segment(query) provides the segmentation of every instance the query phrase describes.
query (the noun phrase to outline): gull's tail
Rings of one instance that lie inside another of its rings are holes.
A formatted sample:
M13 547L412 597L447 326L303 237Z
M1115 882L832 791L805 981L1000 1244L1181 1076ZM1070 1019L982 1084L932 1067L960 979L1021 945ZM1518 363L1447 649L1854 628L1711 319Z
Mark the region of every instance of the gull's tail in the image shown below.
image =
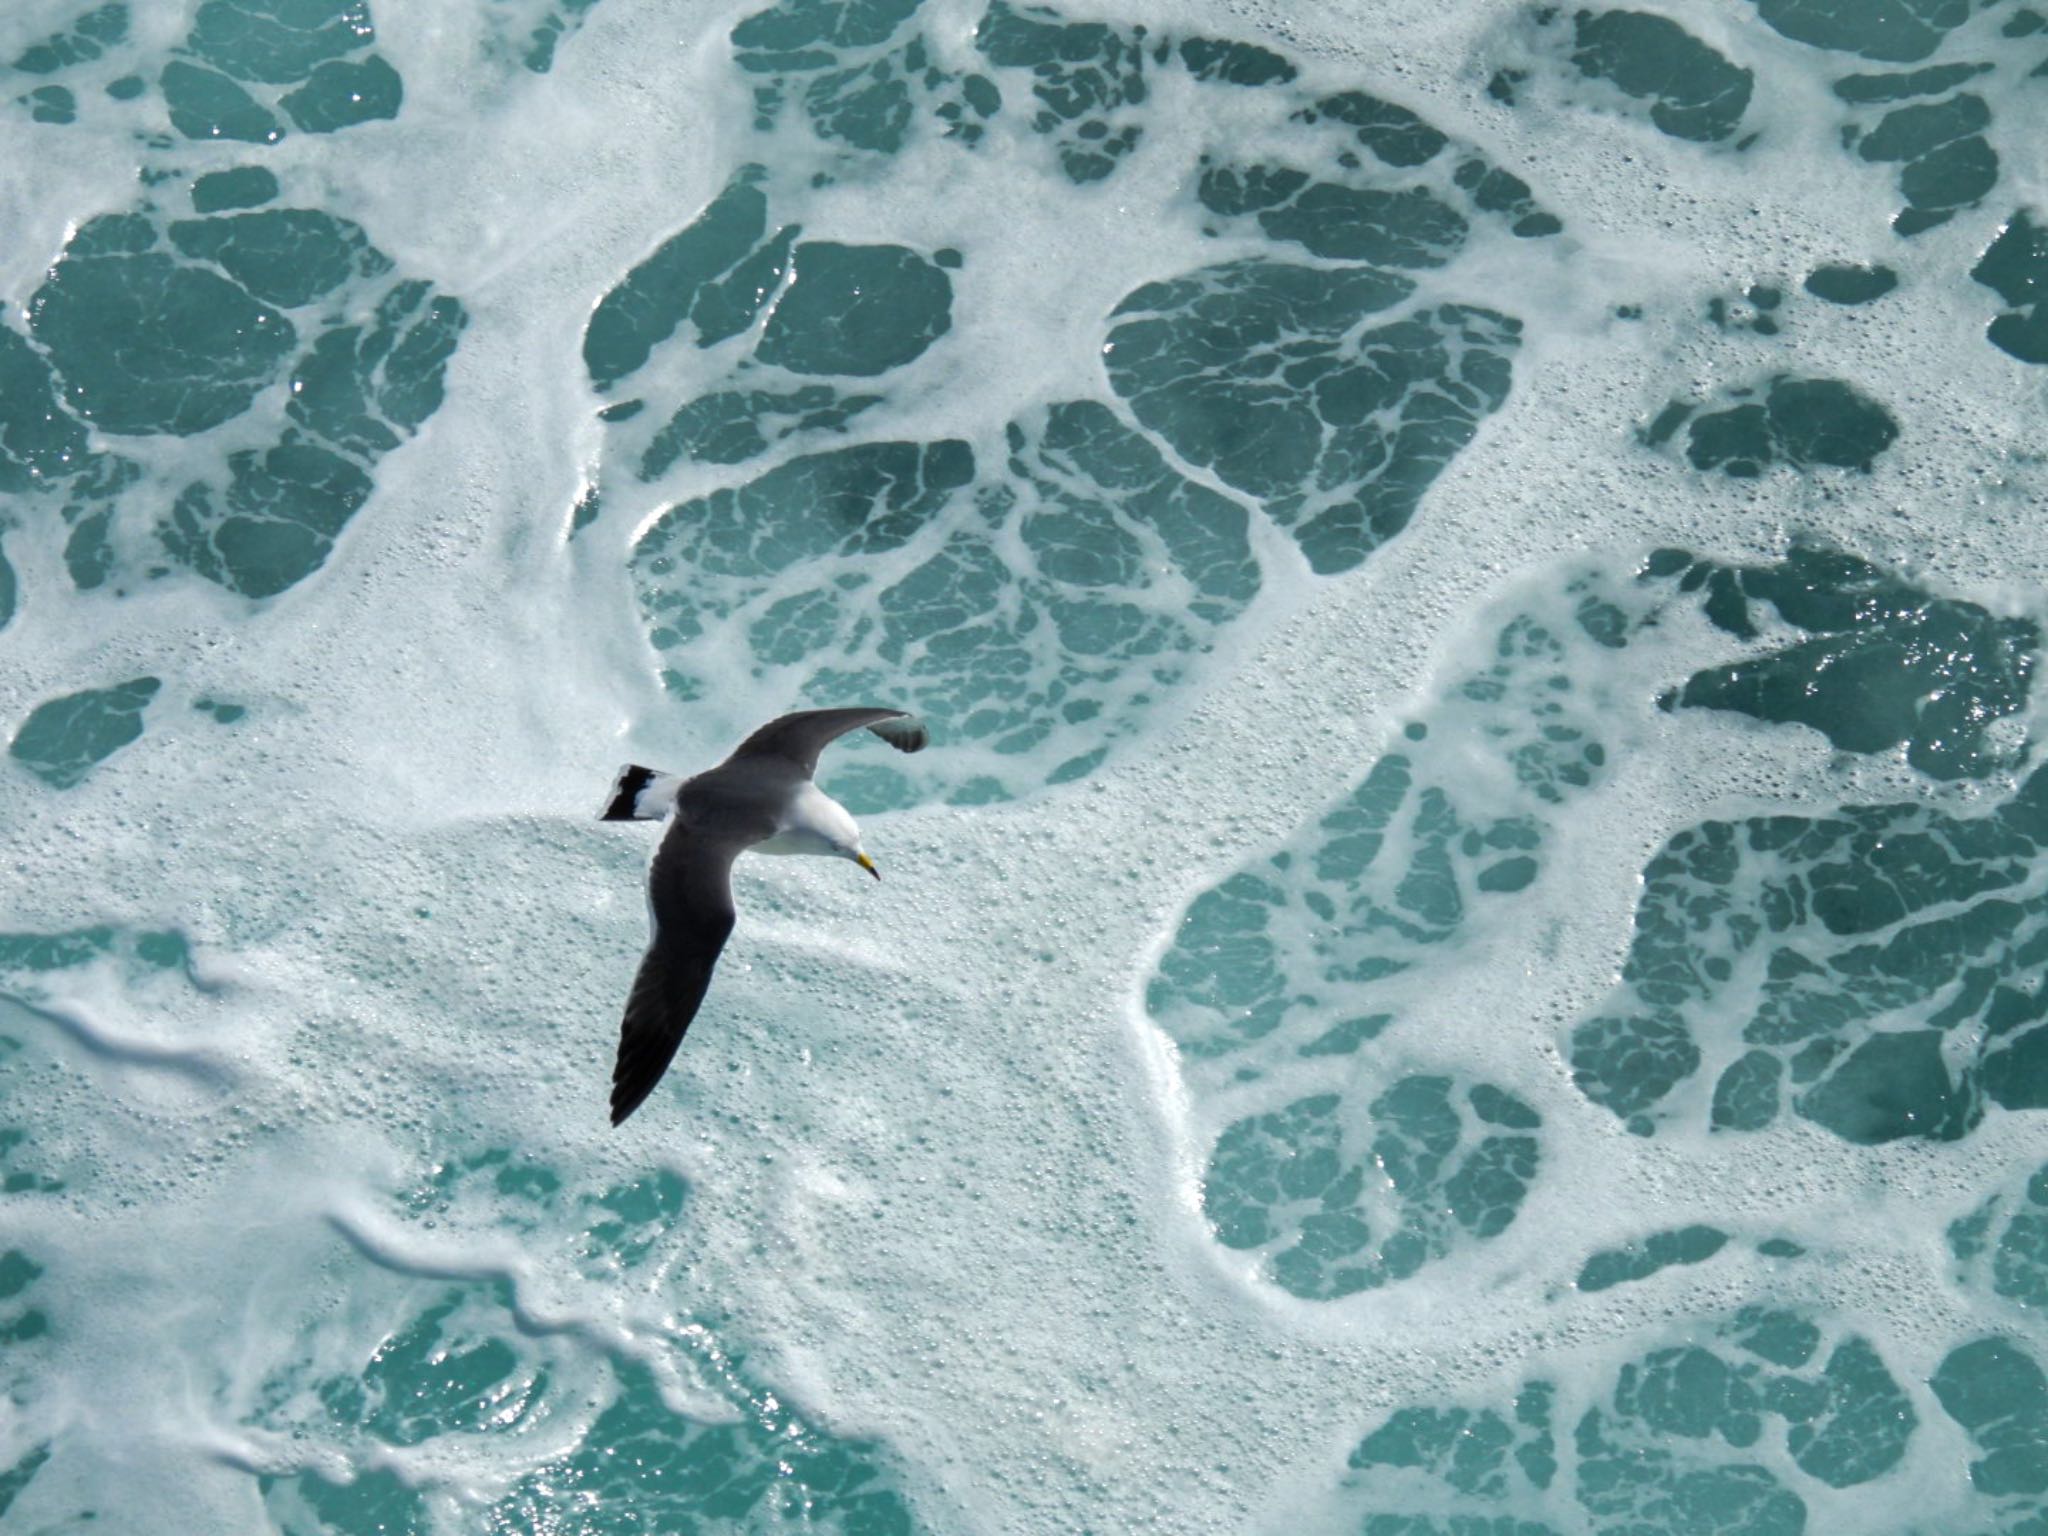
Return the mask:
M621 768L612 785L598 819L610 821L663 819L670 811L684 781L682 776L665 774L637 764L628 764Z

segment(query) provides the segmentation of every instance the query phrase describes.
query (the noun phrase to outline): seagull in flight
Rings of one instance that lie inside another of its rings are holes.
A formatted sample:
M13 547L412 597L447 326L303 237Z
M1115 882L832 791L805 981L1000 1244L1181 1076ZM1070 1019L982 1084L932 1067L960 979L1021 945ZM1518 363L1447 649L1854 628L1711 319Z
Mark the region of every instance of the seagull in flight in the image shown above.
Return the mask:
M930 741L924 723L901 711L879 708L842 708L792 712L758 729L718 766L687 779L628 764L615 779L600 820L673 820L649 868L648 891L652 936L626 1002L613 1078L609 1117L616 1128L643 1103L667 1069L709 988L713 967L736 921L730 871L740 852L845 858L880 878L851 813L812 783L818 756L841 735L865 728L902 752L918 752Z

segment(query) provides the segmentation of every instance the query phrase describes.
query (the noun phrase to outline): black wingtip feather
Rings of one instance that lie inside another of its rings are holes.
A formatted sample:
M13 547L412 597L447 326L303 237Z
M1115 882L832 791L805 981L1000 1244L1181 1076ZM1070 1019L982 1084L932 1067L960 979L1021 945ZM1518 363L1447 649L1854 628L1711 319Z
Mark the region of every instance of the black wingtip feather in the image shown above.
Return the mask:
M924 721L919 717L908 715L871 724L868 729L897 750L907 753L915 753L924 749L930 743L930 732Z
M614 1068L610 1105L612 1125L618 1126L645 1101L666 1071L703 996L703 985L679 998L676 994L676 978L657 944L644 958L626 1005ZM708 966L703 981L708 983Z
M658 944L650 948L637 973L624 1012L614 1069L610 1105L611 1125L618 1126L644 1102L667 1069L702 996L701 985L694 996L679 1000L673 995L676 980Z
M610 1125L616 1129L644 1103L666 1070L667 1060L652 1071L643 1069L630 1079L626 1074L626 1065L622 1059L615 1077L610 1098Z

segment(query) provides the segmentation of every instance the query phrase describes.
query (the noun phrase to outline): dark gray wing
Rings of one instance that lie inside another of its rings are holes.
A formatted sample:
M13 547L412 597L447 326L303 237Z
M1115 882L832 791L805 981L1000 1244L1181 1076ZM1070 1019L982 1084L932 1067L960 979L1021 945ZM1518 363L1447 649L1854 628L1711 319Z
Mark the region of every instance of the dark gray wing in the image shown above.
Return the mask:
M730 883L731 866L744 843L707 838L678 823L667 834L649 869L649 899L655 930L625 1006L611 1093L611 1122L615 1127L637 1109L663 1076L706 995L715 963L736 921Z
M900 751L915 752L927 745L930 736L920 721L903 711L877 708L844 708L804 711L785 715L758 729L735 750L728 762L749 757L781 757L798 764L807 776L814 773L818 757L828 744L847 733L865 726Z

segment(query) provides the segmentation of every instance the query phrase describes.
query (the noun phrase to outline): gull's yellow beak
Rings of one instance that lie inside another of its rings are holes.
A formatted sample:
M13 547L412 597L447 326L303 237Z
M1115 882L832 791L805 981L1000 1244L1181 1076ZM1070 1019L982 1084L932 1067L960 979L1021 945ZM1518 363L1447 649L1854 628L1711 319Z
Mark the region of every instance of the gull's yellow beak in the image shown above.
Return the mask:
M858 864L878 880L881 879L879 870L873 861L864 851L856 855L856 860Z

